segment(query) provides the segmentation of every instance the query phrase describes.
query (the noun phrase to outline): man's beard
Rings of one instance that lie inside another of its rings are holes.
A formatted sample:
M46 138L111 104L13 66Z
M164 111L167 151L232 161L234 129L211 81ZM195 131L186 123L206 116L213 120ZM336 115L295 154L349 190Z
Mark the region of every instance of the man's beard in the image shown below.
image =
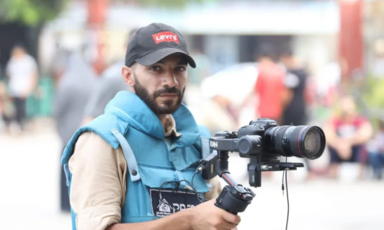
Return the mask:
M134 88L136 95L142 99L147 105L156 115L161 114L171 114L175 112L180 107L184 94L185 90L185 86L182 91L176 88L171 88L167 87L156 91L151 95L146 88L141 85L136 77L137 76L134 76L135 80ZM177 100L175 104L173 100L166 100L162 105L158 105L156 101L156 98L162 94L166 94L164 93L173 93L177 95Z

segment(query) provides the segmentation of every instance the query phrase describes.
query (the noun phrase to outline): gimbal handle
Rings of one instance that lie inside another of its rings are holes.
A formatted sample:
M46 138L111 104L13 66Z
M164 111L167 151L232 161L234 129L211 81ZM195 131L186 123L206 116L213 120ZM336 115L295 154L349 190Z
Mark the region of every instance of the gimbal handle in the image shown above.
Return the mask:
M217 174L222 178L228 183L224 188L217 199L215 205L220 208L226 211L231 213L236 214L240 212L243 212L250 203L255 196L255 193L251 189L243 187L241 184L238 184L232 179L228 170L228 151L218 151L217 168Z

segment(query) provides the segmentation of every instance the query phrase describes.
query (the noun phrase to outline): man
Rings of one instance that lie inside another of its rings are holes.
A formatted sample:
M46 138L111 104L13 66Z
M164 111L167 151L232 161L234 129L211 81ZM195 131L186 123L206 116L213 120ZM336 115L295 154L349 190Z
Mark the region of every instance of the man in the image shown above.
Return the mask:
M305 95L307 76L305 69L301 67L296 59L293 55L291 51L286 51L281 57L281 63L285 66L286 70L285 85L287 89L286 100L287 104L283 111L283 118L282 125L306 125L307 121L306 106Z
M201 175L196 170L206 145L200 140L201 136L208 136L207 130L197 125L192 115L185 106L181 104L187 79L187 64L195 68L195 63L188 53L186 41L178 31L167 25L154 23L138 30L128 43L125 64L122 68L122 77L132 92L125 91L119 92L107 105L105 113L78 130L69 142L63 154L62 162L67 172L72 213L73 229L83 230L154 229L192 229L196 230L211 229L234 229L240 221L239 216L231 214L215 206L213 198L220 192L220 186L214 180L210 181L212 186L210 190ZM201 203L202 195L211 201Z
M71 53L71 52L62 46L58 41L61 40L60 37L55 38L56 42L57 40L54 54L51 60L50 67L50 73L52 74L54 87L56 87L58 84L61 78L66 70L68 63L68 59Z
M339 103L340 107L340 112L326 123L324 130L326 136L330 154L330 169L329 173L331 178L336 178L338 174L339 164L345 162L362 163L360 158L361 147L369 141L373 134L373 128L368 120L358 114L354 100L351 96L344 95L340 99ZM362 175L363 169L363 164L361 164L360 171L360 178Z
M369 162L372 167L375 180L376 179L381 180L383 175L382 170L383 172L384 164L384 121L380 120L379 124L379 128L373 137L367 145L367 149L369 154Z
M124 60L118 60L108 68L104 72L98 82L96 86L92 91L91 96L89 100L85 109L84 119L83 124L85 124L102 114L103 114L105 108L109 101L115 96L117 92L124 90L128 90L130 88L126 85L122 84L121 77L121 68L124 64ZM129 32L129 37L130 39L137 30L134 29Z
M254 89L251 93L246 99L242 107L248 103L255 95L257 99L256 118L269 118L275 120L281 126L281 119L283 107L285 103L285 88L284 84L285 74L282 68L275 63L274 58L274 52L272 46L269 44L263 44L260 49L257 53L256 59L258 63L258 75L256 83Z
M90 97L85 107L84 112L82 124L86 124L104 113L104 110L109 101L120 91L129 89L127 85L123 84L121 81L121 68L124 64L124 61L119 62L115 63L108 68L104 72L93 89Z
M88 63L84 59L81 53L73 52L68 58L65 70L62 75L58 80L58 83L56 88L54 108L54 116L56 120L56 127L60 138L63 145L62 150L71 138L73 134L81 125L83 117L83 110L88 101L91 94L91 90L95 84L96 78L96 74ZM60 184L60 202L61 210L65 212L70 211L70 205L68 197L65 174L61 167Z
M36 87L38 83L38 70L36 61L29 55L27 53L25 49L22 45L16 45L12 51L11 58L6 67L6 75L9 79L9 92L14 104L16 112L16 116L15 118L21 130L24 131L27 116L26 109L26 101Z
M280 56L280 61L284 66L286 70L285 83L286 90L285 97L285 101L286 103L283 108L282 125L293 125L297 126L302 125L307 125L307 110L306 100L305 96L307 88L307 73L305 69L300 65L298 61L294 56L292 50L287 50ZM307 179L310 179L314 177L314 175L311 169L308 159L304 158L303 160L306 164L307 175Z

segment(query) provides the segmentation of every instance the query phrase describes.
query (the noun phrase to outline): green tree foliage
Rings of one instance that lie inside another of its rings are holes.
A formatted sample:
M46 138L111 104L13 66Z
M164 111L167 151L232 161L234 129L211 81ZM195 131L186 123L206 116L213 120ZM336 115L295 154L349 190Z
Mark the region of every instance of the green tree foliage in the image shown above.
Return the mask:
M58 15L65 5L72 0L0 0L0 21L17 21L30 26L35 26L43 23L50 20L54 19ZM189 3L216 2L220 0L109 0L112 4L116 2L121 3L135 3L135 5L148 6L152 6L166 8L181 8L185 6Z
M376 77L370 76L367 80L367 87L364 96L364 100L366 104L366 106L370 108L370 110L369 114L374 125L377 129L378 124L378 120L383 120L384 118L384 77Z
M2 20L16 22L20 22L26 25L35 26L43 23L50 20L54 19L63 7L66 1L67 0L0 0L0 16Z
M368 80L367 85L367 89L368 89L365 96L365 100L370 106L378 108L383 108L384 110L384 77L380 78L371 77L366 80Z
M124 3L129 2L134 3L138 5L145 6L152 6L164 8L181 8L185 7L188 3L194 3L196 4L206 2L216 2L221 0L112 0L115 2Z

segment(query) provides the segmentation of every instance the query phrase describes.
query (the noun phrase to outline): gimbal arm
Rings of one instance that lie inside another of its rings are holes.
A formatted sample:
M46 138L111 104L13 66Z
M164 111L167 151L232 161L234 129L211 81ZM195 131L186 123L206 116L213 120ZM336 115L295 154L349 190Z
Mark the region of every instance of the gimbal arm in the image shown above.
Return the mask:
M238 184L232 179L228 170L228 151L218 151L218 158L216 163L217 165L217 174L222 178L228 183L223 189L221 193L217 199L215 205L220 208L225 210L231 213L236 214L240 212L243 212L250 203L255 195L251 189L243 187L241 184Z

